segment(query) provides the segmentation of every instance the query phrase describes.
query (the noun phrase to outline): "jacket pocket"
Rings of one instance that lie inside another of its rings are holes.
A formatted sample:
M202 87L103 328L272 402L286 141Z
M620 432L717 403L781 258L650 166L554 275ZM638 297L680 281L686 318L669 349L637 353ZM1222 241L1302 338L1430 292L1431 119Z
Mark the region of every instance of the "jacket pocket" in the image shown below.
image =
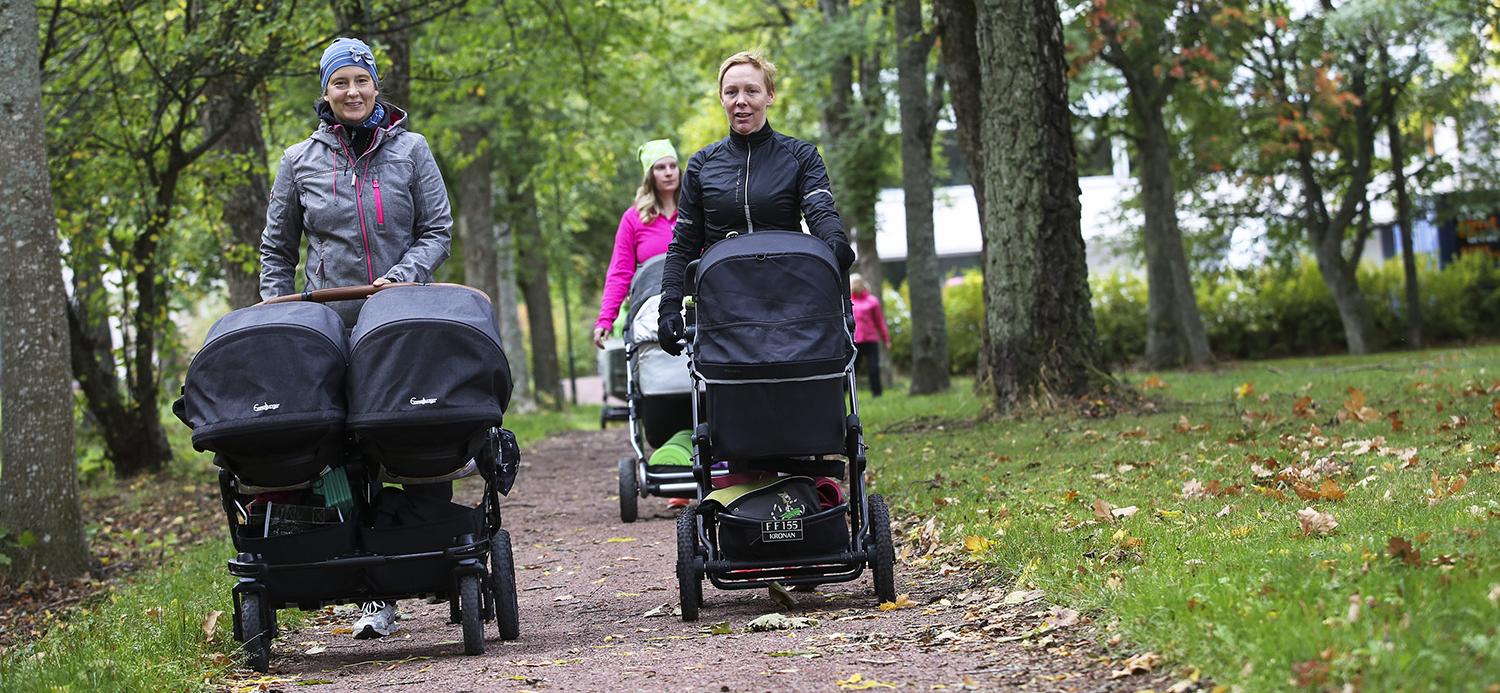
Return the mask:
M372 179L372 186L375 204L376 220L377 225L384 226L384 211L379 178Z

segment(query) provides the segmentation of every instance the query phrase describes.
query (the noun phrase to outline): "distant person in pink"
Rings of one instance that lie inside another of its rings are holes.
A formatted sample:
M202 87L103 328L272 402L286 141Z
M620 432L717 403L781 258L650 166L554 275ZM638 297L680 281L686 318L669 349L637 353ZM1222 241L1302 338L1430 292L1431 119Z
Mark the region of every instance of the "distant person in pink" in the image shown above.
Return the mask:
M868 371L872 396L879 397L882 393L882 387L879 363L880 345L890 348L890 337L879 299L870 292L868 285L858 273L850 276L851 298L855 320L854 342L857 351L856 362L856 374L861 370Z
M598 314L592 336L596 347L602 349L625 298L629 293L631 280L637 268L648 259L665 253L672 238L677 216L677 194L680 183L677 153L668 139L648 141L638 149L638 157L643 169L643 179L637 191L634 204L623 213L616 235L612 257L607 271Z

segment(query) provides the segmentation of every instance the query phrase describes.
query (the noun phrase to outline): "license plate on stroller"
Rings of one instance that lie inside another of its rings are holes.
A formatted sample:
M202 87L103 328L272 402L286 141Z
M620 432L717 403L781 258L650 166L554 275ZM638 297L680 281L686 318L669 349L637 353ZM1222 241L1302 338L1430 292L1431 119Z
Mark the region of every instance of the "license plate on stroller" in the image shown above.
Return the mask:
M769 542L802 541L804 537L802 520L798 519L790 520L771 520L762 522L762 541Z

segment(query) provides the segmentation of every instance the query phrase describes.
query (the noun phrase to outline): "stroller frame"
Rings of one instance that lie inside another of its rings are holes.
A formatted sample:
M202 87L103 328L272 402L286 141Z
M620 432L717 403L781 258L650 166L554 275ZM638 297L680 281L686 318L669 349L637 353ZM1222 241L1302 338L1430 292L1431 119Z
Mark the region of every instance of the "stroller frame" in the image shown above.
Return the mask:
M286 607L309 611L331 605L435 596L449 600L449 624L462 624L466 654L475 655L484 653L483 622L495 621L502 640L519 638L519 616L510 535L502 526L499 491L502 464L512 469L520 462L514 439L505 428L491 427L484 450L476 458L477 468L484 481L481 504L483 536L460 535L457 545L407 553L378 553L363 549L332 559L295 563L274 562L246 550L236 530L241 510L236 501L242 490L237 477L222 465L218 474L221 499L237 554L227 565L229 573L238 580L232 590L235 639L243 643L251 666L262 673L268 668L271 641L279 634L275 612ZM433 591L377 590L363 583L352 588L322 592L315 597L285 597L287 582L312 569L335 575L361 571L372 567L437 561L451 565L452 578L447 588ZM362 471L363 482L356 487L356 505L367 507L380 487L376 469L357 453L348 453L345 469Z
M677 576L682 620L695 621L703 604L702 579L723 590L759 589L775 583L786 585L814 585L854 581L869 567L873 574L876 595L880 602L895 601L894 554L888 506L880 494L868 494L864 476L868 462L858 410L855 375L852 359L841 377L847 410L842 458L828 453L807 459L752 461L745 463L750 469L842 478L847 470L848 497L844 505L849 527L849 542L840 552L766 560L748 560L726 557L717 544L718 511L702 503L712 489L714 458L709 427L706 421L706 385L695 367L693 371L694 385L691 398L694 421L692 467L697 503L682 512L677 521ZM695 353L695 311L688 310L686 353ZM688 264L684 284L695 289L697 260ZM846 323L853 323L846 296Z

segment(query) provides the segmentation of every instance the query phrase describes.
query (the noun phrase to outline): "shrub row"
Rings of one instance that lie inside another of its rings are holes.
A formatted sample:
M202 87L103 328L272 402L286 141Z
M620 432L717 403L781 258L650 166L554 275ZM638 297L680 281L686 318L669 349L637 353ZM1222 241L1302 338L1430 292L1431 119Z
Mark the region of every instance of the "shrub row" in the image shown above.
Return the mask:
M1213 351L1219 359L1253 359L1340 352L1345 348L1342 326L1331 295L1313 259L1304 257L1292 267L1264 266L1199 276L1194 290ZM1500 262L1480 254L1467 254L1440 271L1431 257L1418 256L1418 276L1422 305L1424 337L1429 344L1500 337ZM1115 273L1091 278L1092 305L1103 358L1110 365L1131 364L1144 354L1146 335L1147 285L1143 275ZM1403 346L1406 328L1405 282L1399 259L1377 264L1368 262L1360 267L1357 278L1370 310L1372 346L1377 349ZM958 279L950 280L943 293L949 336L951 371L956 374L974 373L980 342L980 320L982 313L982 277L973 269ZM899 367L911 361L911 335L907 295L904 285L899 292L886 289L885 301L892 338L892 360Z

